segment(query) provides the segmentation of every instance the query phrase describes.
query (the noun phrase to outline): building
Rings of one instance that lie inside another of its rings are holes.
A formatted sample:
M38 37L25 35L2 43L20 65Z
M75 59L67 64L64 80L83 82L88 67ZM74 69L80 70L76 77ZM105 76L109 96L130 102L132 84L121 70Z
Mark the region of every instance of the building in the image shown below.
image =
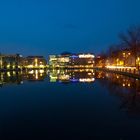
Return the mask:
M103 68L107 65L105 64L109 61L106 61L106 56L101 55L97 55L94 60L95 62L95 67L99 68Z
M89 53L85 54L79 54L71 55L70 58L69 64L70 68L93 68L94 66L94 55Z
M121 67L119 68L123 67L127 67L125 68L130 67L136 67L136 59L133 54L131 50L127 49L125 49L121 51L116 51L112 53L112 56L109 56L106 60L105 64L106 66Z
M46 68L47 63L45 58L42 56L29 56L25 58L24 57L23 63L22 61L24 68L28 68L32 69L36 68L34 69L41 69Z
M49 58L49 64L50 68L93 68L94 64L94 55L89 53L87 54L68 54L54 55L50 55Z
M50 68L54 68L59 67L58 62L58 56L56 55L50 55L49 58L49 66Z
M0 69L6 69L15 70L23 68L22 67L22 59L23 59L22 55L18 54L12 55L6 55L0 54Z
M50 55L49 58L49 64L50 68L64 68L68 67L70 59L70 55L68 54L63 54L59 55Z

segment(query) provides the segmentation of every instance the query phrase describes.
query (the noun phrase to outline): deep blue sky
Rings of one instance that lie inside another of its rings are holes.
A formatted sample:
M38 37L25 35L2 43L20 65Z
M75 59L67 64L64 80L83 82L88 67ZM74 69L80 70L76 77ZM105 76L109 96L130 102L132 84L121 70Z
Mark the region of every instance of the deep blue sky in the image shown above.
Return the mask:
M101 51L106 49L110 44L118 42L118 33L126 30L129 26L134 25L140 25L140 1L138 0L1 0L0 3L0 52L5 53L21 53L25 55L44 55L60 53L64 51L75 52L93 52L97 53Z

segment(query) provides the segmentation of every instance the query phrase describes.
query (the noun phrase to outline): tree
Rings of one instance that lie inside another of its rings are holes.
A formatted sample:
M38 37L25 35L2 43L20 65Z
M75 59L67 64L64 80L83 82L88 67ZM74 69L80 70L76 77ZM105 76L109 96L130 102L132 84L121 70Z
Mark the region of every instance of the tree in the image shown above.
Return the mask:
M125 48L129 48L131 50L133 57L134 55L135 61L135 67L136 65L136 61L137 55L140 50L140 27L138 26L133 26L131 27L124 33L119 34L119 36L121 40L123 45L127 47Z

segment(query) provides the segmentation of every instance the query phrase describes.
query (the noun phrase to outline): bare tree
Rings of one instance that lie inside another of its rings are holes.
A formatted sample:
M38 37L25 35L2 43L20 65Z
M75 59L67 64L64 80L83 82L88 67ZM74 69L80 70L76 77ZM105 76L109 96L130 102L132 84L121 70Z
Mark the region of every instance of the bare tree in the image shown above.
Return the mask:
M123 44L132 51L133 54L135 59L135 67L136 65L137 52L140 50L140 27L138 26L132 26L134 27L130 27L127 31L128 32L123 33L122 32L119 36L122 42L122 44Z

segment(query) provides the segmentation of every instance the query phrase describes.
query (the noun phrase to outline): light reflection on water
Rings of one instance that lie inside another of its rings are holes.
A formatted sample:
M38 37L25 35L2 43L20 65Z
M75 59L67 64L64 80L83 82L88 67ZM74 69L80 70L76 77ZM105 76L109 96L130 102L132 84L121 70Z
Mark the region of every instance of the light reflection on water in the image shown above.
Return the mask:
M48 71L42 70L36 70L20 71L18 72L16 71L0 72L0 85L3 86L6 84L23 84L25 80L26 81L44 81L46 77L49 77L49 82L70 82L68 83L75 82L88 82L86 83L94 82L96 78L97 79L105 79L106 81L110 81L113 85L125 87L125 88L136 89L138 92L140 89L140 80L117 74L110 73L106 73L101 71L95 71L91 69L84 69L66 70L59 70L53 69L55 70L46 70Z
M66 138L70 132L72 136L76 135L75 132L77 132L77 137L84 138L86 139L89 134L93 139L95 135L96 136L100 136L100 132L104 136L108 136L112 134L112 138L118 131L117 139L133 136L140 128L140 80L132 78L117 74L101 72L102 71L96 71L89 69L76 69L74 70L51 70L47 71L43 70L33 70L17 72L13 71L5 72L0 72L0 107L1 111L0 120L0 131L1 129L0 135L1 137L1 132L5 135L7 129L12 132L12 138L16 135L13 131L18 131L19 126L14 127L13 123L17 123L22 124L21 130L27 129L26 134L31 135L28 132L34 133L31 126L35 126L36 131L41 135L46 138L46 133L49 132L51 136L55 133L58 137L63 131L63 137L65 132ZM11 130L11 126L8 125L13 125L13 130ZM22 120L28 120L27 123ZM4 128L5 124L8 128ZM35 124L30 124L32 122ZM14 117L11 115L14 114ZM65 131L64 129L69 130ZM87 132L86 127L88 130Z
M3 87L6 85L15 84L19 85L24 83L26 81L34 82L35 81L44 81L46 77L49 77L49 81L47 82L69 83L78 83L76 82L83 83L94 83L96 79L97 80L98 80L101 85L107 87L111 94L114 95L115 95L121 99L122 103L120 106L120 109L126 109L127 111L131 111L135 113L140 113L140 80L132 78L117 74L111 73L107 73L100 71L95 71L91 69L84 69L66 70L55 69L53 70L48 71L42 70L32 70L16 72L16 71L1 72L0 75L0 86Z

